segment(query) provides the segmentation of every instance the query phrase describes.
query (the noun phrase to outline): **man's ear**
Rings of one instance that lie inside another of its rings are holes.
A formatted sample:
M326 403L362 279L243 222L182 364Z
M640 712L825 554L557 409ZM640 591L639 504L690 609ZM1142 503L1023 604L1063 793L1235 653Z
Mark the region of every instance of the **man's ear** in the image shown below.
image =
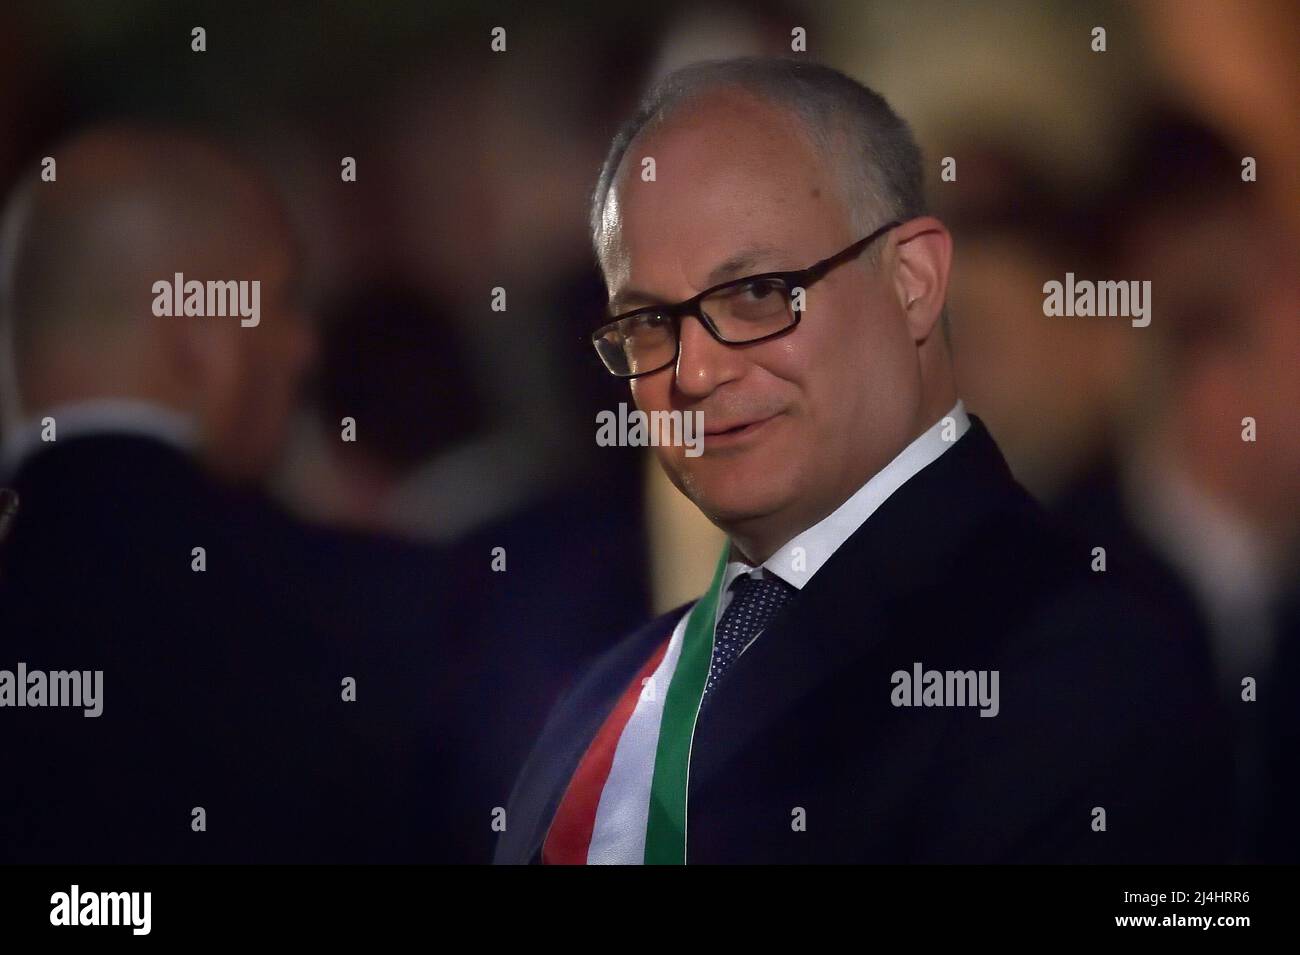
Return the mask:
M168 317L152 319L155 323L154 333L160 338L169 376L172 381L185 383L184 391L188 393L199 388L206 376L206 352L204 330L201 326L204 321L202 317Z
M941 221L930 215L907 221L895 231L895 267L893 276L895 291L913 340L919 343L927 339L938 323L946 299L952 253L952 237Z
M239 360L237 335L231 332L240 326L205 317L187 316L161 319L157 332L162 338L170 377L176 389L185 396L186 406L204 425L213 408L223 404L227 392L238 385Z

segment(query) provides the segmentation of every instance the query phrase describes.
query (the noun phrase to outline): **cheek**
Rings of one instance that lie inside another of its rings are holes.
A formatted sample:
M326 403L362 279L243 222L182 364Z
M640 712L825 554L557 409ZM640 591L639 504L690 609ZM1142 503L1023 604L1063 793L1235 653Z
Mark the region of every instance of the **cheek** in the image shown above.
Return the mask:
M861 382L864 377L871 377L875 366L882 361L882 330L858 298L856 302L842 300L818 314L810 314L797 330L802 339L785 365L790 376L805 384L807 391L843 403L862 390Z
M657 410L671 410L672 368L629 382L631 406L646 413ZM683 472L689 467L684 455L685 448L659 444L650 448L674 485L683 491Z
M669 368L641 378L632 380L629 384L632 403L636 408L645 411L658 410L671 410L672 375L673 369Z
M860 304L848 306L825 329L819 329L815 346L804 355L803 388L816 420L818 439L833 445L849 446L848 437L865 427L888 434L905 425L919 385L916 351L902 319L890 320L887 303Z

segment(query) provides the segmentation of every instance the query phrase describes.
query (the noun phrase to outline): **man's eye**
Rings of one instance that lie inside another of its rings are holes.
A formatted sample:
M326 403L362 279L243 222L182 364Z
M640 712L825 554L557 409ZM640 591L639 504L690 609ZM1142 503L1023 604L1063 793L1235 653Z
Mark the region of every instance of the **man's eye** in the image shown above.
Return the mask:
M740 294L744 295L753 300L762 300L777 292L780 286L775 281L768 279L762 279L744 283L739 290Z
M658 340L672 333L672 319L660 311L632 316L622 323L621 334L625 341L635 339L643 342L652 339Z

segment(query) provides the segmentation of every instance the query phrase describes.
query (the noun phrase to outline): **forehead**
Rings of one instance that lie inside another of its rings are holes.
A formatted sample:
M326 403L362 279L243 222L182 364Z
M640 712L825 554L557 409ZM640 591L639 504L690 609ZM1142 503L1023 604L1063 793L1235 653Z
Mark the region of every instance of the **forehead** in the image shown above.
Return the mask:
M662 125L645 131L634 140L623 159L606 204L603 256L611 297L632 281L668 283L674 280L697 286L716 265L743 248L762 246L794 257L771 268L801 267L810 263L798 259L822 254L848 233L848 216L827 158L820 154L798 117L792 111L739 91L715 91L677 107ZM653 160L654 180L648 179L649 160Z

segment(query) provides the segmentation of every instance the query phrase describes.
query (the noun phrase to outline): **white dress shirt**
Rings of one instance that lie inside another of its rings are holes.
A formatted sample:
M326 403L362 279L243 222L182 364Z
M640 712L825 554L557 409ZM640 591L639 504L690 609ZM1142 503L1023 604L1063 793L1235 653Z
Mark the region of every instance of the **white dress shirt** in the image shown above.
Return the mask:
M1215 667L1227 684L1238 688L1241 677L1269 672L1277 640L1272 616L1282 588L1281 562L1259 533L1229 507L1203 490L1174 463L1153 455L1134 455L1121 477L1130 514L1146 538L1188 584L1209 624Z
M715 617L715 628L732 596L730 589L733 582L745 572L756 578L768 572L800 590L842 545L895 491L948 450L969 428L970 422L962 400L958 401L948 413L918 437L827 517L794 537L757 567L740 559L734 545L724 574L722 590ZM951 437L945 439L944 430L951 418Z
M48 447L53 447L66 439L92 434L120 434L148 436L188 452L195 446L195 428L191 419L180 413L149 402L124 399L96 399L60 405L20 425L0 443L0 479L11 479L26 460ZM42 420L47 417L55 420L55 442L42 441Z

